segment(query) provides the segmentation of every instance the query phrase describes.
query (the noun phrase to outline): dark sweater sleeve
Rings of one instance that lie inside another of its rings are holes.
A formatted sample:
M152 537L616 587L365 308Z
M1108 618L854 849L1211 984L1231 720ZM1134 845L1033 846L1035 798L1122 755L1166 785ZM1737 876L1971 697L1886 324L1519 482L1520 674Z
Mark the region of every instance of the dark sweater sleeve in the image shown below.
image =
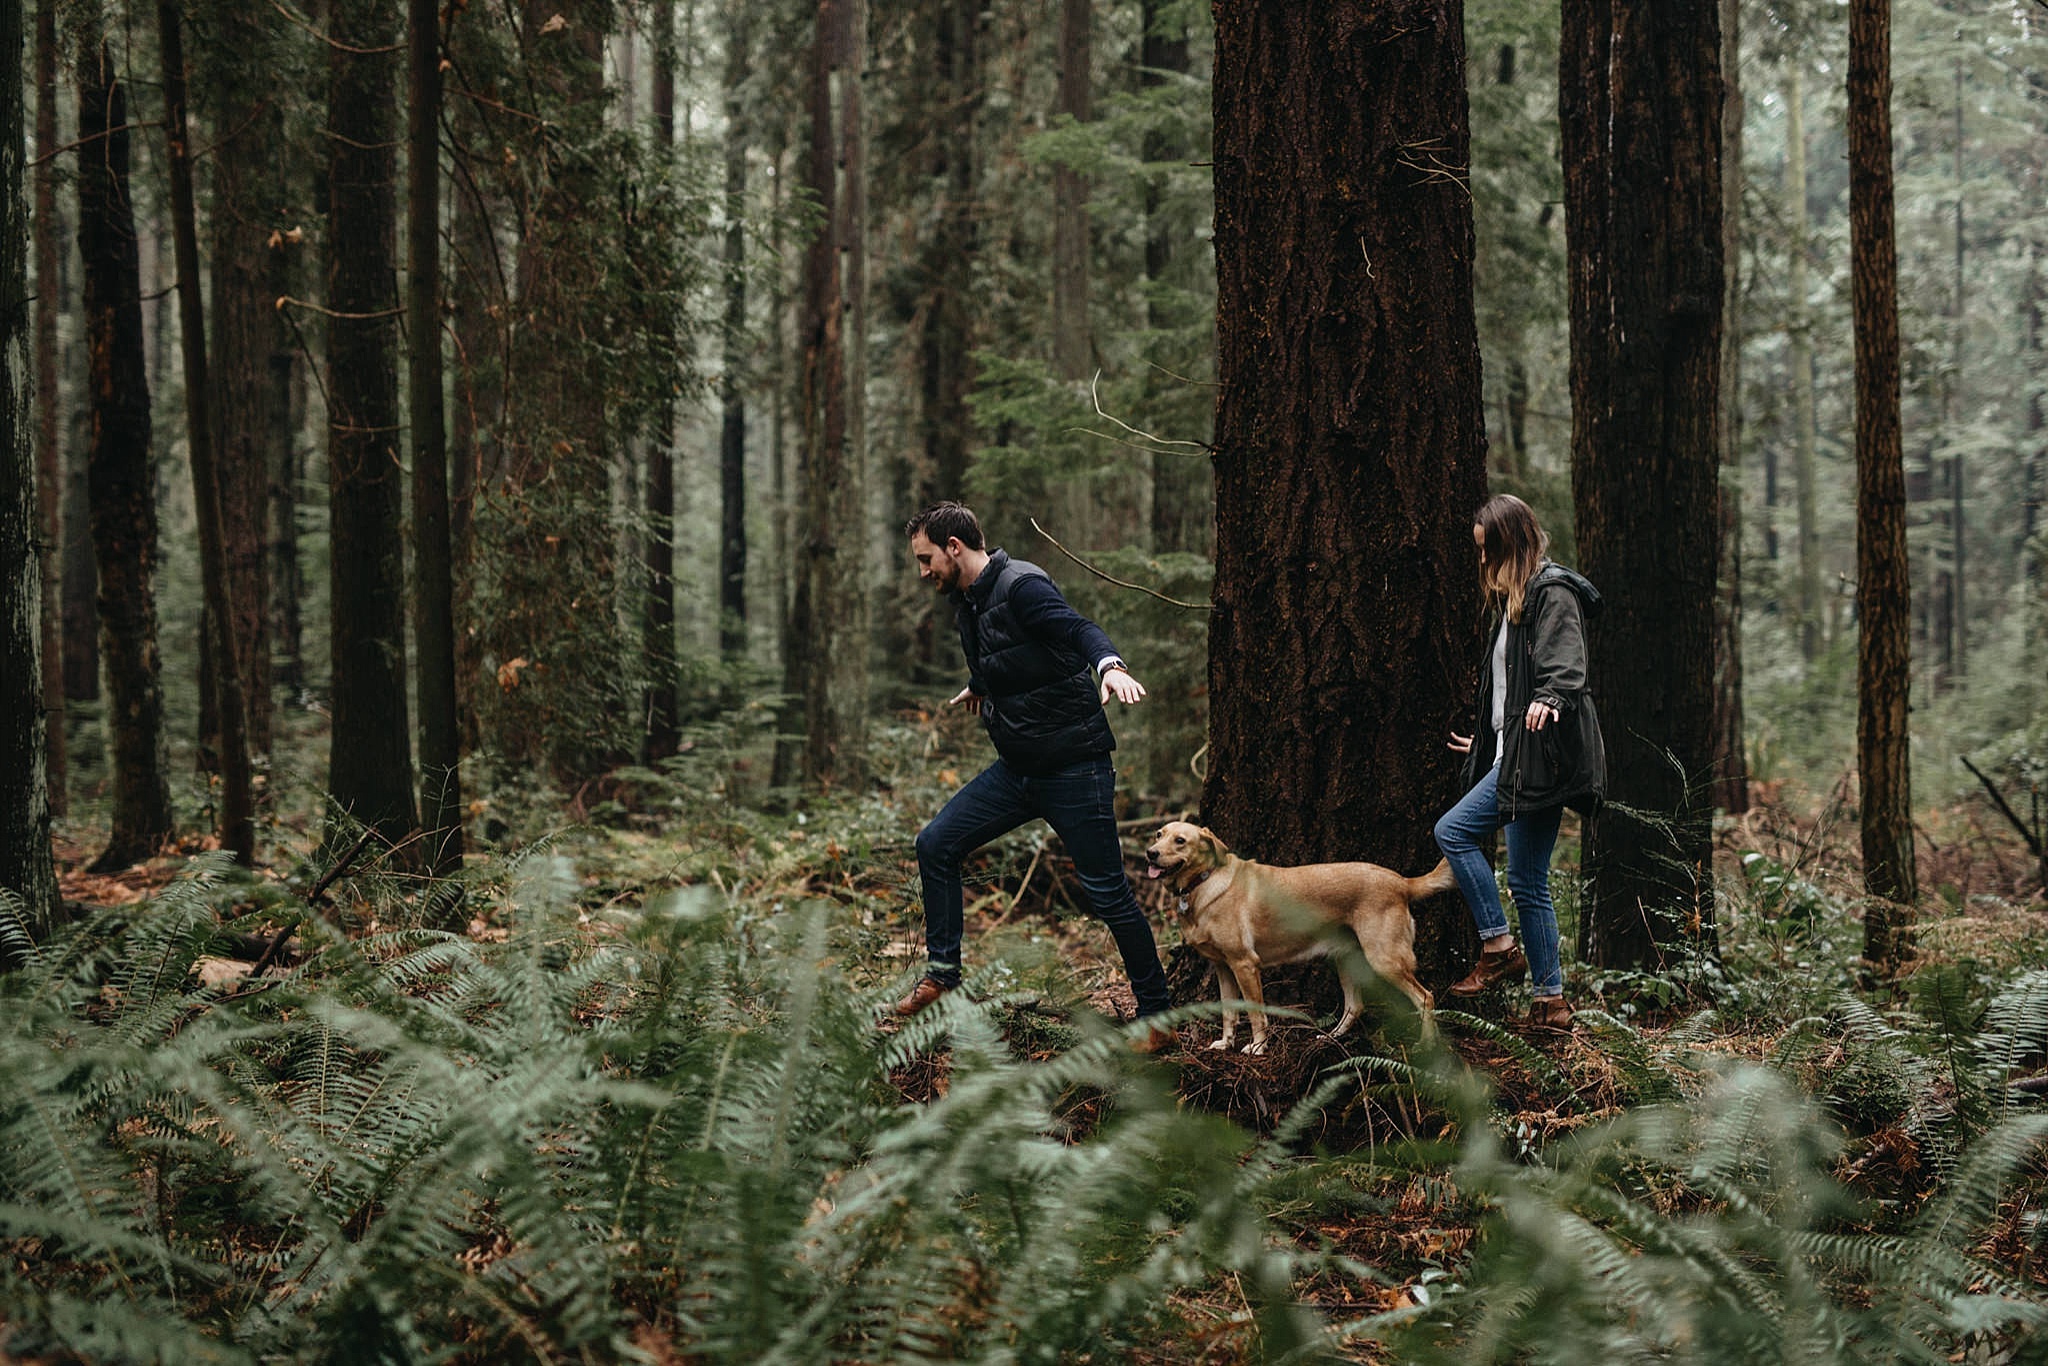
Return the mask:
M1103 630L1071 607L1051 579L1032 574L1016 583L1010 592L1010 603L1020 625L1038 640L1067 647L1080 654L1092 670L1106 657L1122 657Z
M1531 617L1534 699L1544 701L1567 715L1574 709L1577 697L1587 687L1587 655L1582 611L1576 594L1566 587L1552 587L1540 595L1532 605Z

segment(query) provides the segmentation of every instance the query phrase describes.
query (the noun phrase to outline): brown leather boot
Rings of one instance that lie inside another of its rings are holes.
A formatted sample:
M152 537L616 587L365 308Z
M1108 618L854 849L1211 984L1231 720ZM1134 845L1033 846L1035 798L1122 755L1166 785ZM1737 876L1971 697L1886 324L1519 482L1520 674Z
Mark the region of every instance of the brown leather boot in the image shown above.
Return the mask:
M940 997L957 988L942 983L927 975L907 995L896 1002L893 1009L897 1016L906 1018L916 1015L937 1001Z
M1484 950L1467 975L1447 989L1450 996L1465 999L1477 997L1499 982L1517 977L1528 969L1526 957L1518 945L1510 943L1506 948L1495 950Z
M1145 1055L1151 1055L1170 1050L1178 1045L1177 1035L1174 1031L1154 1026L1142 1037L1133 1041L1130 1046L1133 1051Z
M1575 1028L1575 1014L1562 997L1534 999L1524 1025L1530 1031L1569 1033Z

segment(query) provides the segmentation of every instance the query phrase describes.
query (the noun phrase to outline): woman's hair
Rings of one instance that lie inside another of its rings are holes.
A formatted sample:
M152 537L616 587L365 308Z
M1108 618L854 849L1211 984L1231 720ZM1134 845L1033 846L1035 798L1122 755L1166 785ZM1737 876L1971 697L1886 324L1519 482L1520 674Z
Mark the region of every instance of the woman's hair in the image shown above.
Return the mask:
M1521 622L1526 588L1543 561L1549 543L1532 510L1522 499L1508 493L1490 497L1474 514L1474 522L1483 532L1481 576L1483 590L1491 597L1504 598L1508 619Z

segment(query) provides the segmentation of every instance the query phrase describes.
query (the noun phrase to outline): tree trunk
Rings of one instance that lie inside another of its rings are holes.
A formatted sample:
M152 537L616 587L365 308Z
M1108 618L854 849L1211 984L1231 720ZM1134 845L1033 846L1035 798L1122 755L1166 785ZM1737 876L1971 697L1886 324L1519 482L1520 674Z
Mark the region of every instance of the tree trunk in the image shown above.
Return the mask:
M271 480L270 364L286 328L268 286L270 268L268 240L275 227L274 205L282 199L277 153L283 134L283 114L274 96L255 88L245 63L268 75L265 18L254 6L225 6L202 63L214 193L209 214L210 261L209 395L238 677L247 714L249 745L259 754L270 751L272 681L266 524ZM201 756L218 752L218 699L212 691L211 630L202 628Z
M1917 896L1907 721L1910 693L1910 581L1899 399L1900 359L1897 307L1897 257L1893 215L1889 0L1850 0L1847 91L1852 285L1855 349L1857 501L1858 737L1861 837L1866 895L1864 958L1883 969L1895 966L1911 952L1910 913Z
M1485 496L1484 427L1471 273L1474 245L1461 4L1430 0L1344 11L1263 0L1218 5L1214 97L1217 272L1216 571L1209 639L1210 749L1204 816L1241 855L1277 863L1367 859L1416 875L1437 863L1432 823L1460 794L1460 761L1441 741L1466 719L1481 647L1470 516ZM1476 947L1469 916L1454 897L1440 898L1417 919L1424 980L1441 988Z
M29 936L40 941L55 921L59 908L50 838L50 799L42 653L44 616L42 526L37 497L36 420L26 253L20 249L31 230L23 171L25 133L23 6L9 3L0 14L0 65L10 75L0 96L0 238L8 247L0 256L0 884L23 899ZM0 948L0 967L12 966L13 952ZM38 53L39 90L49 89L41 79L42 52Z
M677 414L671 386L666 386L656 406L653 437L647 453L646 504L647 526L643 560L646 582L643 664L647 677L646 725L642 741L643 759L652 762L675 754L680 742L675 617L674 546L675 510L674 453ZM657 139L669 166L673 167L677 54L673 3L658 6L654 66L653 108ZM659 344L672 355L677 339L665 329Z
M460 740L455 683L456 658L440 317L440 169L441 48L437 0L408 0L408 242L409 410L413 442L414 624L421 826L427 834L426 865L437 876L451 875L462 867L464 838Z
M107 726L111 742L112 827L108 845L93 865L95 871L117 871L156 854L174 829L164 766L163 712L154 582L158 543L151 419L138 252L129 169L128 110L114 59L103 42L88 34L80 39L77 73L79 241L91 416L87 459L91 534L97 563L97 612L105 661Z
M1154 452L1151 462L1153 486L1151 537L1155 552L1213 553L1213 477L1207 461L1197 454ZM1173 315L1160 301L1182 235L1167 219L1162 174L1148 182L1145 192L1145 274L1154 291L1148 296L1147 326L1155 330L1187 326L1187 320ZM1157 87L1172 75L1185 75L1191 67L1184 18L1160 0L1145 0L1141 10L1145 27L1140 49L1141 87ZM1190 151L1179 138L1152 131L1142 149L1144 160L1156 164L1185 159Z
M819 0L810 84L811 129L806 174L819 208L821 228L806 249L802 330L802 433L798 477L802 501L796 547L798 565L786 654L786 691L801 700L803 714L802 772L813 782L852 784L863 776L866 764L867 606L864 586L865 462L861 416L865 223L861 91L866 13L864 0ZM778 749L777 778L792 777L795 756L787 743Z
M1092 355L1088 292L1090 239L1087 178L1070 164L1061 161L1054 169L1053 322L1054 370L1061 379L1072 381L1088 378ZM1058 78L1055 112L1082 124L1092 120L1092 0L1060 0L1057 52Z
M394 283L396 218L394 105L399 27L397 0L334 0L329 13L334 45L329 48L329 217L324 245L328 309L328 361L332 704L329 792L336 807L395 843L415 828L406 685L404 566Z
M1801 64L1796 60L1789 64L1785 97L1787 105L1787 156L1785 208L1788 231L1788 344L1794 412L1794 478L1797 513L1797 616L1802 657L1810 662L1819 655L1821 618L1815 462L1816 410L1808 278L1810 239Z
M221 790L219 842L245 866L253 863L255 837L245 695L235 663L241 656L237 636L240 620L232 602L222 475L215 451L192 176L193 153L187 115L186 78L178 0L157 0L157 18L163 73L174 252L190 458L200 550L203 605L210 622L214 667L209 671L216 693L219 717Z
M1731 815L1749 811L1743 696L1742 619L1743 599L1742 329L1740 325L1741 201L1746 172L1743 157L1744 98L1740 80L1740 0L1720 0L1722 28L1722 68L1725 84L1722 136L1722 190L1724 279L1720 409L1721 518L1720 533L1723 554L1716 612L1713 804Z
M1955 200L1954 209L1954 263L1952 305L1952 351L1949 378L1944 387L1944 429L1952 443L1949 466L1951 555L1951 676L1960 680L1968 675L1966 539L1966 462L1956 421L1963 410L1965 336L1967 324L1965 305L1964 125L1963 72L1960 58L1955 66L1954 143Z
M62 554L63 695L67 702L95 702L100 696L99 622L97 607L98 583L91 520L89 453L91 442L85 419L90 410L90 398L82 392L74 402L64 476L62 519L64 530ZM82 371L68 342L65 347L66 373L77 375Z
M1711 862L1714 610L1719 559L1719 396L1723 295L1721 38L1718 0L1591 0L1565 8L1560 70L1560 114L1566 197L1573 411L1572 470L1576 536L1583 571L1606 593L1606 610L1589 624L1590 663L1607 745L1609 805L1586 822L1581 956L1604 967L1661 966L1672 947L1715 948Z
M296 396L298 352L287 327L271 330L272 350L268 358L264 416L269 457L270 513L268 522L270 633L279 660L272 682L294 698L304 687L302 620L303 574L300 563L297 525L300 485L303 476ZM266 292L272 299L298 295L299 244L277 231L266 241Z
M53 6L45 0L37 5L34 59L36 102L34 141L37 163L33 175L35 274L35 305L33 319L35 493L39 513L38 530L40 692L45 710L46 775L50 816L63 817L67 809L67 771L64 716L60 555L62 543L63 452L59 437L58 316L61 306L59 251L62 229L57 217L53 159L56 147L56 38Z
M734 7L727 48L723 267L725 290L722 360L719 388L721 407L720 459L721 519L719 574L719 632L721 652L728 661L744 659L748 642L746 591L747 555L745 482L746 476L746 414L743 385L747 347L747 293L745 235L748 135L742 91L749 72L749 5L743 1Z

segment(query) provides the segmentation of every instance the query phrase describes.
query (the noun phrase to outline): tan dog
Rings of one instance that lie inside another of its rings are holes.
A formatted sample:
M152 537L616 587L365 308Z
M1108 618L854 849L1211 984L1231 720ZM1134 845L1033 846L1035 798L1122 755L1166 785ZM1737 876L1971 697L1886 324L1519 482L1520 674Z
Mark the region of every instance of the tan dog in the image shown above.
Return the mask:
M1181 820L1167 823L1146 851L1148 879L1164 878L1176 897L1182 940L1209 961L1225 1008L1222 1036L1210 1048L1231 1049L1236 1035L1238 997L1248 1001L1253 1036L1249 1053L1263 1054L1269 1037L1259 968L1302 962L1336 951L1329 929L1348 926L1373 970L1399 987L1417 1007L1425 1034L1432 1032L1432 995L1417 979L1412 902L1456 885L1446 860L1422 877L1406 878L1383 867L1363 862L1274 867L1236 857L1212 831ZM1360 1011L1359 987L1340 971L1345 1007L1333 1035L1346 1034Z

